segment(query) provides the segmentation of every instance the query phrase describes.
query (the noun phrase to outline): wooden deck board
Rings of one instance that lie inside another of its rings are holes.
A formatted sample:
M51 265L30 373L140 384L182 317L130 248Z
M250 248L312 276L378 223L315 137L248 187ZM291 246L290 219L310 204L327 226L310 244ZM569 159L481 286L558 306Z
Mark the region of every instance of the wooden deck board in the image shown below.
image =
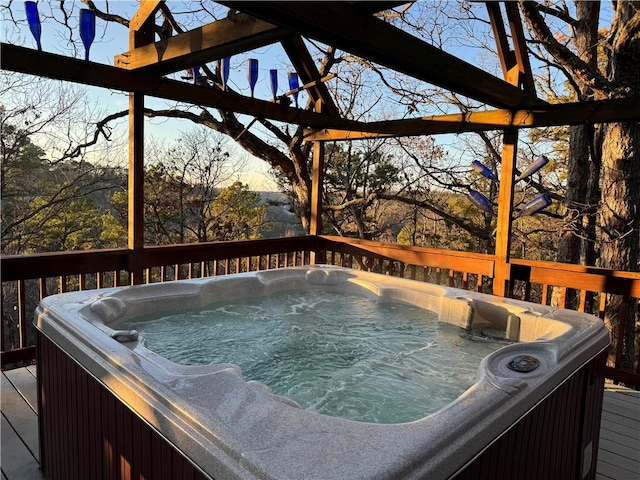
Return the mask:
M2 480L43 480L38 463L36 368L32 367L2 372L2 464ZM640 480L640 400L640 392L607 384L604 399L596 480Z
M1 457L0 461L3 478L9 480L43 480L39 467L38 436L36 389L36 379L28 369L17 369L12 371L3 372L1 379L1 405L2 409L1 442Z
M640 392L613 385L607 385L604 396L597 470L597 480L640 480Z

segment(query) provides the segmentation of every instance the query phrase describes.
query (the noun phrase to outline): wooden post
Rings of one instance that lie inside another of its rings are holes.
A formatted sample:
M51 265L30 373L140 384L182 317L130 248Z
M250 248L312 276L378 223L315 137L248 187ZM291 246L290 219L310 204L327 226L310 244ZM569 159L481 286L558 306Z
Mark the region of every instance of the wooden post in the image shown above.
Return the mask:
M315 141L313 145L313 161L311 201L310 230L310 234L316 236L322 234L322 198L325 162L324 163L325 150L324 141ZM310 264L323 263L326 261L323 253L312 251L310 257ZM323 107L323 102L319 99L316 103L316 111L320 112Z
M129 92L129 161L128 184L128 237L129 259L128 269L130 273L132 285L144 283L143 270L144 240L144 95L136 92ZM130 28L129 37L129 48L135 48L150 43L154 41L154 15L149 12L142 23L138 24L134 23ZM140 10L144 11L146 5L159 3L142 0Z
M514 181L514 173L517 156L517 142L518 134L516 129L509 129L504 132L499 191L495 254L495 267L493 289L493 295L505 296L509 293L510 263L511 229L513 205Z
M313 147L313 162L312 181L311 204L310 235L320 235L322 232L322 197L324 170L324 142L320 141L315 141Z
M129 163L128 186L128 247L130 251L128 268L131 275L132 284L143 284L142 259L144 244L144 133L143 125L144 121L144 95L132 91L129 95Z
M324 176L324 158L325 146L323 141L315 141L313 147L313 164L312 181L311 204L310 234L316 236L322 234L322 196ZM314 251L310 253L310 264L323 263L326 261L324 253Z

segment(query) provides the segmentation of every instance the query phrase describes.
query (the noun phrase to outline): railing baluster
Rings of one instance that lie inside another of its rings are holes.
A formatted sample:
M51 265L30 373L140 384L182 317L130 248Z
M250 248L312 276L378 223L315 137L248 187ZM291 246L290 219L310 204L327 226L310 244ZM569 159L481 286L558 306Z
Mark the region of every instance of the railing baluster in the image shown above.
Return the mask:
M26 347L26 287L25 280L19 280L18 283L18 292L17 290L18 303L17 307L18 311L18 334L19 348Z
M567 289L563 287L558 289L560 292L558 302L560 308L564 308L566 307L566 303Z
M44 276L39 279L39 299L41 300L47 296L47 280Z
M2 319L0 327L0 350L3 351L7 350L6 342L6 320L4 315L2 315ZM5 305L6 297L5 299L4 288L0 288L0 305Z
M583 312L585 311L586 300L587 296L587 291L585 290L580 290L579 302L578 311Z
M606 310L607 293L600 293L600 297L599 308L598 316L604 321Z
M628 306L630 298L625 294L621 299L620 308L618 314L618 336L616 345L615 362L615 368L620 368L622 364L623 356L623 351L624 343L623 338L625 334L626 330L626 325L628 318Z
M548 305L548 293L549 289L547 284L543 284L542 291L541 300L541 304L544 305Z

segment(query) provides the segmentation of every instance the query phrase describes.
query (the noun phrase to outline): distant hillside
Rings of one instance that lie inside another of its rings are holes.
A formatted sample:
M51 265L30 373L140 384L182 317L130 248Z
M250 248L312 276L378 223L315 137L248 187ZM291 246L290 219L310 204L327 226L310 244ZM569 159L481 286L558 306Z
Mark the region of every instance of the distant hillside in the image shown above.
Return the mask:
M288 199L282 192L265 191L263 192L255 192L260 195L263 204L270 204L267 213L267 222L271 223L271 228L265 230L263 233L264 238L271 238L292 236L304 234L301 224L297 216L291 210Z

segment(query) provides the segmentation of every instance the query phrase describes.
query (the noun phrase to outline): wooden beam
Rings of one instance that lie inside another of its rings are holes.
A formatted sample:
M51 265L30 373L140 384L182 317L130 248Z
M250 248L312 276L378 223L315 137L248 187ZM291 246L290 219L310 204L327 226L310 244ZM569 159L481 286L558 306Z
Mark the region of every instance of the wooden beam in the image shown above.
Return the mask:
M127 52L114 57L114 65L129 70L140 70L150 73L162 75L210 62L224 57L233 55L267 45L292 35L293 33L269 23L244 15L240 15L216 21L193 30L176 35L155 43L131 49Z
M302 84L307 84L319 78L320 74L312 58L301 37L297 36L280 41L283 47L296 71L302 80ZM321 100L323 105L323 112L333 116L339 116L339 111L325 84L320 82L312 87L308 92L314 102Z
M417 38L372 15L364 14L348 4L334 2L328 3L293 2L251 2L223 1L219 3L298 32L392 69L491 105L502 107L516 107L542 105L546 103L504 81Z
M527 47L517 2L512 2L506 1L505 5L513 42L516 60L520 74L520 80L525 90L535 95L535 84L528 56Z
M159 98L234 111L239 113L322 129L308 134L306 140L333 140L363 138L373 136L414 136L418 135L492 130L508 128L523 128L594 123L640 121L640 97L550 105L532 110L494 110L367 123L358 122L285 106L266 101L246 97L233 92L223 92L213 88L198 86L132 71L12 45L0 43L1 69L123 91L135 91Z
M496 44L498 55L505 80L512 84L517 85L517 82L512 81L510 72L516 64L514 52L510 48L499 3L497 2L487 2L486 5Z
M360 130L365 124L328 115L285 106L273 102L249 98L233 92L223 92L214 88L195 85L109 66L12 45L0 43L1 68L6 70L128 92L135 91L149 96L231 111L260 118L267 118L293 124L314 127L326 127L347 130Z
M141 0L139 9L129 22L129 29L132 31L136 31L140 29L147 21L153 18L160 6L165 0Z
M322 140L326 141L351 140L369 138L411 136L495 130L510 128L516 129L537 127L604 123L615 122L640 121L640 96L631 98L599 100L593 101L548 105L545 109L527 110L493 110L432 116L412 119L394 120L379 122L371 122L358 130L344 131L330 129L312 130L305 131L305 140L310 141Z

